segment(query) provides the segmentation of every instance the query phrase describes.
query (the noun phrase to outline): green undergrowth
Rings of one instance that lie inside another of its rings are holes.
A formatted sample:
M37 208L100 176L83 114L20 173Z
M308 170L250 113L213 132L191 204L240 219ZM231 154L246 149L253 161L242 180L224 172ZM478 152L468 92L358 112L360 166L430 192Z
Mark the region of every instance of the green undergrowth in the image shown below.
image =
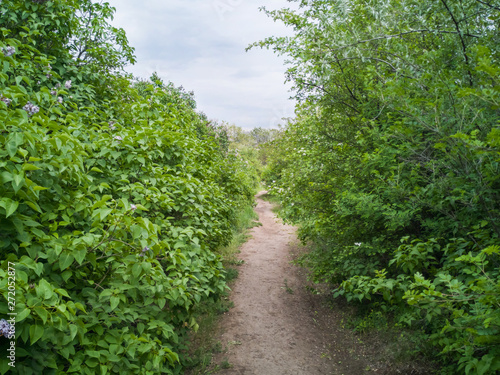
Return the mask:
M278 196L272 193L268 192L260 196L260 198L273 204L272 210L275 214L279 214L279 213L282 209L281 202Z
M193 94L162 80L154 73L148 81L135 79L125 74L121 68L135 59L124 32L109 25L114 10L109 4L87 0L52 1L9 0L0 2L0 315L3 330L0 334L0 352L5 353L15 343L15 357L0 356L0 373L30 375L103 374L177 375L184 371L189 336L200 327L197 318L206 306L220 301L232 272L225 271L218 249L231 243L232 233L241 225L238 213L253 203L255 172L242 156L228 149L228 133L197 110ZM4 321L14 313L10 325Z
M218 298L207 301L200 306L199 312L200 316L197 320L199 323L199 328L197 332L192 334L191 348L185 359L186 370L185 375L206 375L216 373L218 366L213 370L208 369L212 362L213 355L222 351L222 344L215 339L222 313L226 313L233 305L229 298L230 289L228 288L219 295ZM233 227L233 233L232 240L228 245L221 248L217 251L222 256L222 261L225 272L226 282L230 285L232 281L238 277L238 267L244 262L238 259L239 249L241 245L247 241L250 237L248 230L255 226L262 225L257 221L258 217L251 205L241 208L236 214L235 224Z
M313 281L330 284L333 296L356 306L362 305L394 318L390 322L397 329L410 330L422 344L422 355L430 354L443 368L439 374L485 375L500 373L500 111L500 77L498 31L500 19L499 1L359 0L294 0L301 10L284 9L266 12L274 21L282 22L296 33L290 38L271 37L250 46L272 49L287 60L287 78L295 85L297 102L295 116L272 141L262 178L281 201L282 209L279 214L287 224L296 225L301 242L315 244L307 257Z
M437 373L441 365L431 360L434 349L431 343L427 340L423 330L409 330L397 324L397 319L392 311L383 311L383 309L368 305L353 306L351 303L348 307L344 301L334 300L332 308L343 308L345 327L354 331L360 341L365 347L365 351L372 359L375 364L372 369L384 373L395 373L406 372L416 375L428 375Z

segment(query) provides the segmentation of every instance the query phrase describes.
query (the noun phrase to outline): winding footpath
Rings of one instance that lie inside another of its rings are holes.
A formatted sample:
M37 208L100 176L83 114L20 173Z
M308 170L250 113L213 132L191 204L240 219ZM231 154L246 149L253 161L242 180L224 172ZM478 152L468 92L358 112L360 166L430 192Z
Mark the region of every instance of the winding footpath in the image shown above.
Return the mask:
M231 299L235 306L222 318L220 341L225 350L215 358L215 363L229 363L230 368L219 370L216 374L255 375L310 375L323 374L354 375L363 374L367 363L359 358L353 359L347 349L352 343L345 345L346 336L339 328L341 318L331 310L322 306L321 299L305 290L305 271L291 264L292 254L300 251L294 227L282 224L271 211L272 204L259 198L264 192L257 194L257 211L262 226L253 228L251 232L252 238L242 246L240 258L245 262L239 267L240 275L232 287Z

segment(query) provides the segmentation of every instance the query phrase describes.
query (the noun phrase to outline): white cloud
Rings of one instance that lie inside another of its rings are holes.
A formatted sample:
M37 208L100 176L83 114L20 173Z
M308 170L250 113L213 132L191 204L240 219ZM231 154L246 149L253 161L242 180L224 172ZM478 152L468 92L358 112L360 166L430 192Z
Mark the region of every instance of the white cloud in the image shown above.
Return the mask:
M266 50L253 49L245 53L245 48L251 43L273 35L290 35L290 31L281 25L275 23L258 9L262 4L271 9L291 6L286 0L264 0L258 1L244 0L149 0L141 2L129 0L106 0L117 9L113 25L125 28L130 44L136 48L137 64L127 69L135 75L146 78L156 71L162 79L171 81L195 92L198 108L206 113L208 117L229 122L247 128L259 126L266 127L276 126L280 117L288 117L293 115L293 102L289 100L289 86L283 85L285 80L283 59Z

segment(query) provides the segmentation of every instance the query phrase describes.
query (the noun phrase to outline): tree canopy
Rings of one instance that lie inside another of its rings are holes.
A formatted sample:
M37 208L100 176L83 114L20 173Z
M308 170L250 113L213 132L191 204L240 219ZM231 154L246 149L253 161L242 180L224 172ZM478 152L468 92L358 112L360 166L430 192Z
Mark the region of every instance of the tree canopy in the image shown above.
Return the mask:
M293 83L299 104L296 117L275 142L268 183L282 199L284 219L300 225L300 235L304 241L313 241L316 249L302 261L312 266L315 280L330 282L335 296L364 303L393 315L395 324L410 327L425 336L425 341L439 349L440 359L450 370L476 374L494 373L500 369L500 295L498 270L500 249L500 152L499 25L500 5L497 1L331 0L301 0L298 10L282 9L265 13L295 30L292 37L271 37L250 46L270 48L287 57L287 79Z

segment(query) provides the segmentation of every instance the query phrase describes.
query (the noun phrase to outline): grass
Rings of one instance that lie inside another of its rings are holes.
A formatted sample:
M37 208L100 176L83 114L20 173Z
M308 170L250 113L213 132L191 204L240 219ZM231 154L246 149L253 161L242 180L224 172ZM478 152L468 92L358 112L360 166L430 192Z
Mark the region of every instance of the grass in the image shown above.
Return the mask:
M258 220L258 216L250 205L238 211L236 216L235 225L233 229L233 238L229 245L218 250L217 253L222 256L224 265L225 267L235 265L241 264L241 260L238 259L239 247L249 239L248 230L253 227L262 225Z
M286 292L290 294L294 294L294 293L293 289L288 286L288 281L285 277L284 282L284 287L281 287L281 288L286 290Z
M281 209L282 208L280 199L275 195L268 193L266 193L262 195L261 194L260 198L273 204L272 212L276 214L279 214L279 212Z
M191 347L185 375L209 375L217 373L218 370L232 367L226 359L220 364L212 365L212 359L214 354L223 352L224 350L221 343L215 339L218 328L221 315L228 311L234 304L230 301L228 290L220 295L219 299L207 302L200 308L200 317L198 318L199 330L191 336ZM240 246L250 238L248 234L248 229L260 225L257 214L254 211L252 206L247 206L236 213L236 218L233 230L233 238L229 245L217 250L217 254L221 255L223 264L226 272L226 281L229 283L238 277L238 267L245 263L243 260L238 259L239 250Z

